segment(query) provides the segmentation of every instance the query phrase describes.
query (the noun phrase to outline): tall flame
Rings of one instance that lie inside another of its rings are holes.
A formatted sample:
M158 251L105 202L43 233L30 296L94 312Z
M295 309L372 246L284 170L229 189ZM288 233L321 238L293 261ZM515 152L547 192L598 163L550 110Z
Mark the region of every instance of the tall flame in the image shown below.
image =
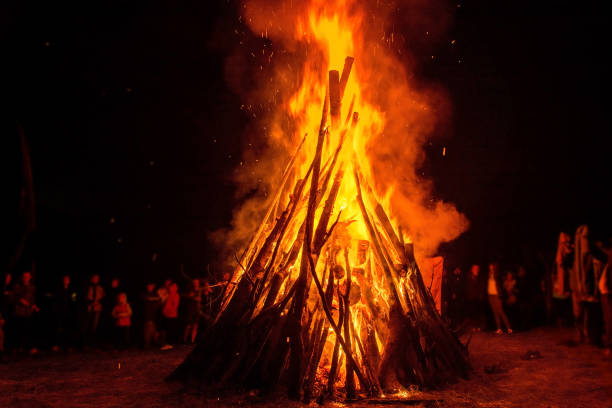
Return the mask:
M345 120L352 100L354 111L359 112L359 121L349 141L351 148L343 148L340 161L346 163L357 163L372 197L381 203L396 225L400 226L407 238L416 242L417 255L432 255L441 243L453 240L467 228L467 219L450 204L432 199L432 183L416 173L424 158L423 146L441 120L451 114L445 93L436 88L417 82L406 61L400 61L395 45L397 34L390 29L390 12L394 5L378 1L335 0L285 1L251 0L244 3L244 18L253 32L270 40L276 55L269 59L273 68L264 75L257 92L246 97L253 102L266 102L274 107L261 119L265 132L257 132L259 138L266 137L266 149L254 156L248 151L245 156L253 164L248 172L239 174L238 181L243 186L259 186L270 192L279 181L282 167L304 136L308 135L299 157L297 176L304 175L314 154L329 70L342 71L345 57L354 56L355 62L344 94L341 117ZM230 242L244 242L252 234L269 198L259 196L247 201L236 211L232 231L223 237L225 246ZM342 206L347 219L360 213L355 201L356 187L352 180L343 182L335 207L336 214ZM352 239L367 239L364 223L355 223L350 226ZM330 132L327 144L335 147L340 141L340 132Z

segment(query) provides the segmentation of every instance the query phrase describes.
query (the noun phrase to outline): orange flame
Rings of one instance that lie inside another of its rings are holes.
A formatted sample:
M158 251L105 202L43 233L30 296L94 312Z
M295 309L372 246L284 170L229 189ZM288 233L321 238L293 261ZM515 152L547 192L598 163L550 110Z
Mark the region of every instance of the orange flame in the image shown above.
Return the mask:
M393 50L396 33L388 29L388 13L372 5L354 0L312 0L303 2L252 0L244 4L245 19L253 31L267 38L283 51L260 89L262 94L249 97L270 99L271 92L279 99L275 109L264 118L268 149L258 156L258 164L252 174L241 177L240 182L250 186L255 182L269 186L278 185L282 167L304 136L308 135L297 159L292 185L307 172L315 153L323 103L328 93L328 71L333 70L342 71L347 56L356 58L344 93L340 117L345 125L332 127L328 117L327 124L329 130L322 164L329 160L337 146L344 142L338 161L348 175L356 168L362 175L364 194L370 208L380 203L395 225L400 227L406 242L414 241L419 256L433 255L440 243L452 241L468 227L467 219L450 204L432 199L432 183L416 173L424 157L423 146L437 126L439 119L450 115L447 98L439 89L419 83ZM366 269L365 274L352 280L358 285L371 287L374 296L381 305L388 304L390 295L384 290L384 276L374 273L369 260L359 259L358 242L369 239L366 225L360 218L360 209L355 199L358 191L354 178L346 176L343 180L333 210L334 215L342 211L343 229L338 231L337 240L345 239L353 267ZM259 197L246 202L235 214L233 236L244 239L252 235L269 199ZM354 331L360 333L367 330L365 322L371 321L368 310L359 300L351 309ZM359 114L359 121L353 128L346 119L351 113L351 109ZM322 361L329 360L334 338L331 334ZM301 224L295 221L286 235L295 236ZM299 269L291 266L288 273L295 278ZM323 279L324 267L319 263L318 273ZM382 347L381 340L376 336L377 346ZM225 234L224 245L229 243Z
M450 115L447 97L438 88L418 83L404 61L399 61L393 46L398 35L388 29L389 11L376 3L351 0L314 0L302 2L253 0L244 3L245 19L253 32L265 36L285 51L264 81L256 98L269 97L272 88L279 91L283 96L275 111L263 119L268 138L269 150L258 156L259 160L251 175L241 175L239 180L242 185L266 185L271 192L282 174L282 151L288 158L305 134L309 135L301 155L300 174L307 168L314 153L323 100L326 94L327 72L332 69L341 71L346 56L354 56L355 61L343 99L342 119L347 113L351 100L355 98L354 110L359 112L359 123L350 142L352 148L342 150L343 161L350 163L355 156L374 196L381 203L396 225L400 225L407 237L417 242L416 250L419 257L434 254L439 244L453 240L467 228L467 219L451 204L432 199L432 183L416 172L424 157L423 147L440 120ZM262 213L267 197L246 202L236 213L233 233L244 239L251 235L259 218L252 215ZM354 215L359 213L355 203L355 185L345 181L339 194L337 207L346 206L345 214ZM331 132L329 145L334 146L339 142L340 132ZM288 128L283 121L288 117L292 123ZM360 232L361 239L366 237L362 226Z

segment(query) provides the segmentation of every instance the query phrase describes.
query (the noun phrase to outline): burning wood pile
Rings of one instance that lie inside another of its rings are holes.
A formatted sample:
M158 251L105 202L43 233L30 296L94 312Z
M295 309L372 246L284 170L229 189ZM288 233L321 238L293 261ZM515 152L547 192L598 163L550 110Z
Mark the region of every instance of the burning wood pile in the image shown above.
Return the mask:
M240 258L230 283L225 290L221 307L214 324L194 350L170 377L177 379L195 379L205 384L271 391L282 385L286 387L290 398L308 401L315 397L344 395L348 400L363 395L374 396L412 386L434 386L468 374L467 351L443 321L423 280L414 256L413 245L394 224L369 184L353 146L353 137L360 124L354 96L343 113L342 108L354 60L347 56L342 71L330 70L318 133L316 139L305 135L286 168L260 227ZM297 157L304 157L304 146L309 142L315 145L301 169Z

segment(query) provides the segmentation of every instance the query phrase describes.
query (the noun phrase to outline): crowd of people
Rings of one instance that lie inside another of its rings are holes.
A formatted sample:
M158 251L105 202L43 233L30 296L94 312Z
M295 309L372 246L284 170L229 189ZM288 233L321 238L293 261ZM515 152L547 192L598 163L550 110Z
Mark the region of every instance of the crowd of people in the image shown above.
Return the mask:
M0 296L0 361L5 348L36 354L42 342L54 351L67 350L77 347L110 347L120 350L136 345L148 348L155 345L166 351L178 343L195 343L201 324L209 322L218 298L215 291L223 291L224 283L210 286L206 280L186 278L181 291L178 283L168 279L159 286L152 282L146 284L146 290L133 302L122 288L119 278L113 277L107 287L102 286L99 275L93 275L82 290L76 290L69 275L62 276L60 284L45 303L47 309L45 331L41 337L40 323L37 291L30 271L24 271L15 283L11 273L5 275ZM576 327L576 341L603 345L608 356L612 347L612 279L609 275L612 263L611 246L591 240L587 225L577 228L573 242L569 234L562 232L559 237L555 258L550 267L538 272L519 265L512 267L502 266L497 262L489 262L484 273L479 265L473 264L466 275L459 266L445 276L443 313L455 328L479 331L491 326L499 334L527 329L546 322ZM229 275L225 274L225 283L229 282ZM139 340L134 341L135 332Z
M195 343L201 323L209 322L212 305L213 289L206 280L186 279L183 292L179 290L179 284L168 279L159 286L152 282L146 284L145 290L136 301L132 301L123 289L119 278L113 277L107 287L103 286L99 275L94 274L80 291L73 284L69 275L63 276L56 290L45 294L46 309L38 306L40 301L31 271L25 271L16 279L9 273L5 275L0 296L0 361L6 348L18 353L37 354L42 344L54 351L69 350L76 348L109 348L121 350L137 345L147 348L157 346L164 350L173 348L173 343ZM137 340L133 338L133 332L139 335Z
M493 322L497 334L501 334L505 331L509 334L513 332L513 328L523 330L534 326L542 321L537 312L539 308L543 306L543 294L535 276L528 274L525 266L519 266L515 268L505 268L503 274L500 264L496 262L492 262L487 265L487 273L482 273L480 265L474 264L469 268L469 272L466 276L459 267L455 268L446 280L446 296L445 303L446 315L454 327L468 327L477 331L483 330Z
M472 265L465 276L460 266L445 276L445 314L452 325L458 329L468 328L478 331L492 325L497 334L512 333L514 329L527 329L547 321L558 326L574 326L576 330L576 341L602 345L609 356L612 345L612 281L609 271L612 267L611 245L606 246L601 242L590 239L587 225L582 225L576 231L574 240L565 232L560 233L555 259L539 273L530 272L522 265L502 269L499 263L493 261L487 265L487 273L482 274L480 265Z

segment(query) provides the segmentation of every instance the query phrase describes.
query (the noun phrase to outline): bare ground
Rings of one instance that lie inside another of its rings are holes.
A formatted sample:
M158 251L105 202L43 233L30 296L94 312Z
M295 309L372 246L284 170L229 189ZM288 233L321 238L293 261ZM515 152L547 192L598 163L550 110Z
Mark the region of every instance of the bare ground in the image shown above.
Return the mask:
M612 360L604 358L602 350L591 346L570 344L571 330L537 329L528 332L500 336L489 333L478 333L471 339L470 350L474 371L470 379L451 384L442 390L411 393L410 398L431 400L415 406L442 407L585 407L591 408L612 407ZM45 407L186 407L249 406L290 408L305 406L279 397L264 401L255 396L237 393L232 396L198 392L163 380L189 351L189 347L180 347L172 351L86 352L28 357L9 357L7 364L0 364L0 407L40 408ZM351 407L384 406L372 402L363 401L350 404ZM340 407L346 404L327 402L325 406Z

